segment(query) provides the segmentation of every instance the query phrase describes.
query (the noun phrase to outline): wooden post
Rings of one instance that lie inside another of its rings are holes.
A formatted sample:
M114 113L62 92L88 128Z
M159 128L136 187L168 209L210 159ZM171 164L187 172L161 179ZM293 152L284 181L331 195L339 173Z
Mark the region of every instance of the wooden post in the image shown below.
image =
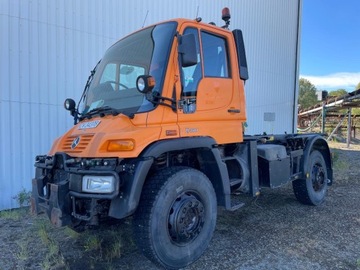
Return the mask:
M347 132L347 148L349 148L351 139L351 109L353 108L349 108L348 111L348 117Z
M322 120L321 133L325 134L323 133L325 133L325 129L326 113L325 102L323 102L322 107Z

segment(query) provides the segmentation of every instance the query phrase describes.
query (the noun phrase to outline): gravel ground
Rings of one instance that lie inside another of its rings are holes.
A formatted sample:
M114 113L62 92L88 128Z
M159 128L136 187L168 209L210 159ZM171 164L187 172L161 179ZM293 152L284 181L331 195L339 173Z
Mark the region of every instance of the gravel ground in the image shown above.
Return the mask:
M227 212L220 209L215 233L209 248L198 261L186 268L186 270L199 269L244 269L248 270L263 269L360 269L360 149L360 145L353 145L348 149L345 144L337 144L331 143L334 156L334 184L329 189L325 203L316 207L302 205L295 198L290 184L275 190L265 189L257 199L245 197L246 205L235 212ZM54 229L45 216L34 217L29 214L28 207L17 210L0 212L0 270L11 269L135 269L158 269L138 251L131 238L131 218L106 227L101 227L97 230L78 234L67 228Z

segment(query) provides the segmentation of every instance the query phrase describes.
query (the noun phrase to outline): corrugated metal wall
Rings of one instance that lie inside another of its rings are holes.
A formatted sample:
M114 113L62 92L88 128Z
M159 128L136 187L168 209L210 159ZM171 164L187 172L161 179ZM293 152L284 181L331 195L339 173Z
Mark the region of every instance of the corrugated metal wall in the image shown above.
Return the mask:
M301 1L275 0L270 1L258 0L235 0L231 1L193 0L174 1L162 0L145 1L93 0L31 0L27 1L13 0L0 0L0 200L0 210L18 207L17 201L12 198L24 189L29 191L34 170L33 164L35 155L47 153L53 140L72 125L72 119L63 108L63 102L68 96L78 100L90 71L108 47L121 37L145 25L176 17L194 18L200 15L205 23L213 21L222 26L221 9L227 5L232 13L231 28L243 28L247 51L250 78L246 85L248 116L248 134L264 132L292 132L295 123L293 118L297 65L298 8Z

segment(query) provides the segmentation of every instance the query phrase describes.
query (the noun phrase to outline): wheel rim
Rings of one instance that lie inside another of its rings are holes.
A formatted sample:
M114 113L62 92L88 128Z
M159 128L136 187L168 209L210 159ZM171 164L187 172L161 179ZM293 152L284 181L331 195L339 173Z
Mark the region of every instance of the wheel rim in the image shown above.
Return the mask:
M199 200L195 194L191 193L183 193L175 200L170 209L168 223L168 228L170 237L173 242L178 245L184 245L189 243L193 241L199 234L204 225L205 215L203 203Z
M321 191L325 184L325 175L324 168L319 164L314 164L313 168L312 169L312 184L313 188L316 192Z

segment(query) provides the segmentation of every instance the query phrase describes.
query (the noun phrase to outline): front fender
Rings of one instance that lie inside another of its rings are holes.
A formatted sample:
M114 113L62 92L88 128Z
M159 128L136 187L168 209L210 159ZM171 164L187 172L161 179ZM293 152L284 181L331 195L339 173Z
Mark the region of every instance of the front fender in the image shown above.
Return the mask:
M212 173L207 174L214 187L218 197L218 203L224 206L228 204L227 200L230 193L228 175L226 169L226 165L221 162L221 158L219 153L213 146L217 144L214 139L207 137L197 137L195 138L180 138L169 140L163 140L155 142L146 148L141 154L135 167L135 171L133 177L125 182L118 197L112 201L110 206L109 215L119 219L130 215L134 213L138 205L140 198L143 186L154 160L158 157L167 152L189 149L199 149L201 155L207 164L211 159L212 163L211 166L205 166L204 170Z

